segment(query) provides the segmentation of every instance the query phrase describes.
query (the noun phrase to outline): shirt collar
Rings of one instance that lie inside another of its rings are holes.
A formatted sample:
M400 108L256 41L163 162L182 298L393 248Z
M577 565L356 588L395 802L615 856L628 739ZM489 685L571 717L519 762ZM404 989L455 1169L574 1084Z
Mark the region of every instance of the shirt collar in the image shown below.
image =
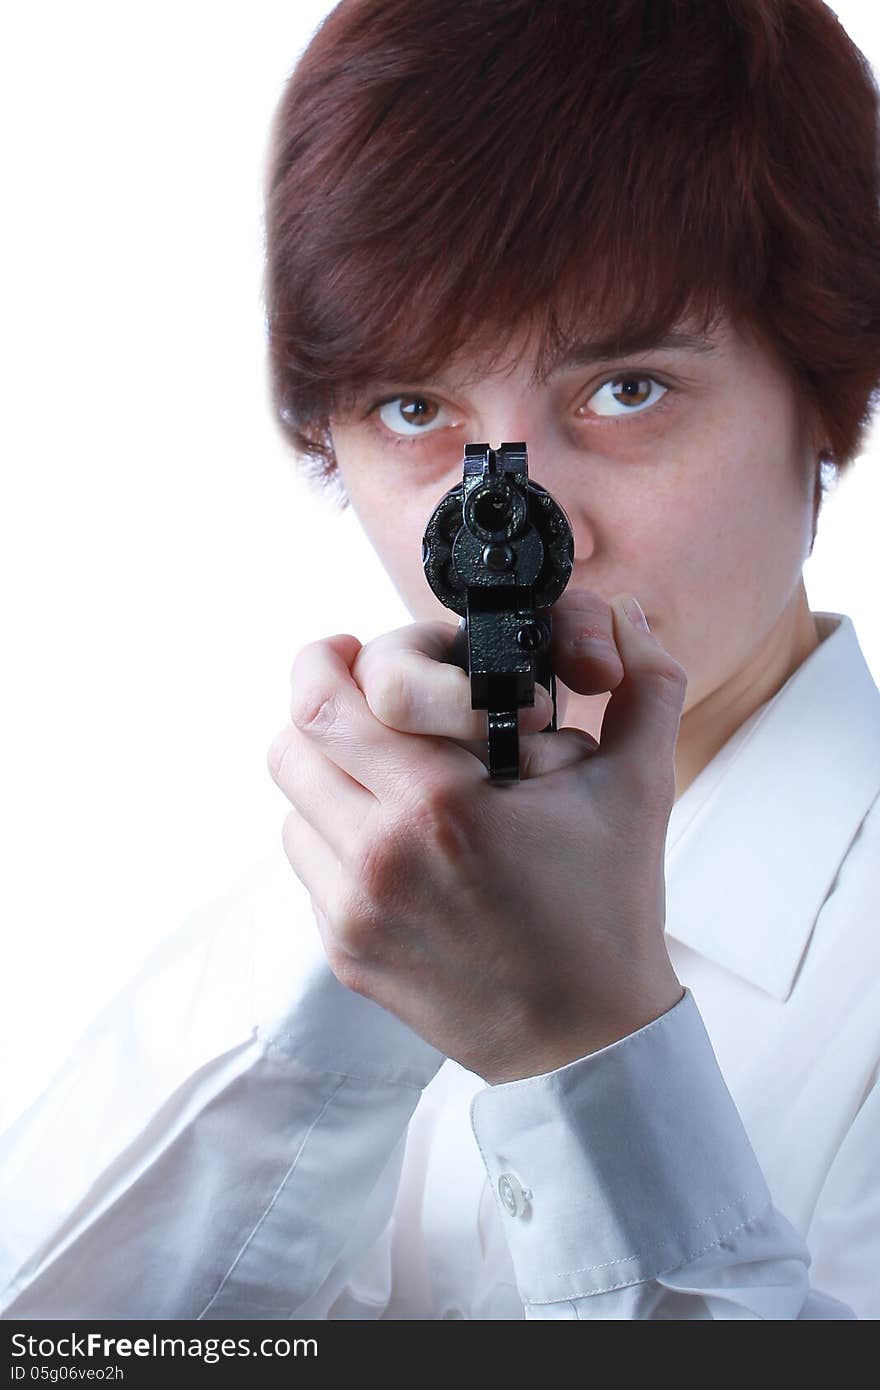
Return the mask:
M880 787L880 692L866 663L851 619L844 614L814 613L821 642L771 699L755 710L674 804L666 844L666 926L667 934L783 1001L789 996L818 915L846 853Z

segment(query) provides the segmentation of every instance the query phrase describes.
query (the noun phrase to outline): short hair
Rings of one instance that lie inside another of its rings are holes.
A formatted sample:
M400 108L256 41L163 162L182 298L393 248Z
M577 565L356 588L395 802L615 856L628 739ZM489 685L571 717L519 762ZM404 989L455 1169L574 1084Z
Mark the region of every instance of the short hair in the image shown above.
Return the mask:
M816 412L838 475L861 453L880 391L880 214L878 210L878 88L870 65L823 0L342 0L320 24L284 86L272 123L265 174L265 301L271 399L277 420L319 491L332 490L337 467L328 426L333 413L378 380L428 378L461 349L477 351L490 366L516 329L537 330L537 380L583 335L657 338L686 315L705 333L725 314L777 354L803 407Z

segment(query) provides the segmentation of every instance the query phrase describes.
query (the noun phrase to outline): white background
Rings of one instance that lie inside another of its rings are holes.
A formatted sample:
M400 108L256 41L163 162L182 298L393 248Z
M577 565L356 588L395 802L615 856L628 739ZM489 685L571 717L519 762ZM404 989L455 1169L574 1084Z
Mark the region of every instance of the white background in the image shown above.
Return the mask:
M159 0L148 7L84 1L17 6L7 17L0 66L0 114L4 136L2 287L2 690L2 977L0 981L0 1057L4 1074L2 1120L11 1119L45 1083L96 1009L119 988L153 946L198 905L221 894L277 843L287 804L265 770L266 748L287 719L288 671L300 645L334 632L352 631L363 640L412 620L350 513L338 515L296 479L294 457L273 422L268 401L262 302L262 185L269 121L284 82L328 3ZM806 575L811 607L851 613L875 676L880 680L880 626L875 609L880 447L876 432L866 455L827 503ZM867 0L842 0L834 8L876 69L880 60L880 24ZM350 555L324 591L304 584L316 547Z

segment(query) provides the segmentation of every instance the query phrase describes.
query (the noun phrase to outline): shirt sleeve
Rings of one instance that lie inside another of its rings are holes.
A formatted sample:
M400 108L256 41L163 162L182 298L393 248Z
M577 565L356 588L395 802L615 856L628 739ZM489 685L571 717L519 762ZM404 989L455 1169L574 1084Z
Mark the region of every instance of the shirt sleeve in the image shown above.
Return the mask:
M503 1220L526 1318L589 1319L852 1319L856 1312L829 1292L832 1287L849 1293L854 1284L834 1280L812 1289L809 1278L810 1252L798 1232L775 1207L739 1115L725 1083L693 995L689 989L670 1011L631 1035L555 1071L482 1089L471 1102L471 1122ZM867 1149L859 1142L854 1163L867 1185ZM822 1275L834 1275L833 1263L824 1260ZM873 1212L877 1224L877 1183L873 1184Z
M306 895L289 892L276 869L267 894L251 886L198 913L163 944L126 990L101 1014L47 1090L0 1139L0 1309L4 1318L210 1319L378 1316L390 1292L390 1227L410 1115L444 1057L390 1013L339 984L326 962Z

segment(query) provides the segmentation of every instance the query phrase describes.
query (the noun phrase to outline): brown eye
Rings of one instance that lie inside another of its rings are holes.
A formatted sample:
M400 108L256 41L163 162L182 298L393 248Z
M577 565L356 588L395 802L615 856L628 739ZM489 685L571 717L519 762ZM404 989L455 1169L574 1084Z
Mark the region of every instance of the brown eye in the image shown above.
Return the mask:
M616 378L610 383L613 395L615 399L627 405L638 405L643 404L650 398L651 390L650 383L652 379L630 376Z
M653 377L636 373L628 373L616 376L603 384L588 403L590 409L589 413L616 418L629 414L640 413L658 403L669 390ZM578 413L587 413L586 407L581 407ZM655 388L661 393L657 396Z
M442 408L434 401L420 396L398 396L379 404L378 414L381 421L391 432L405 436L429 432L429 428L436 420Z
M403 398L400 407L400 415L408 424L423 424L430 421L436 416L437 410L434 404L420 397Z

